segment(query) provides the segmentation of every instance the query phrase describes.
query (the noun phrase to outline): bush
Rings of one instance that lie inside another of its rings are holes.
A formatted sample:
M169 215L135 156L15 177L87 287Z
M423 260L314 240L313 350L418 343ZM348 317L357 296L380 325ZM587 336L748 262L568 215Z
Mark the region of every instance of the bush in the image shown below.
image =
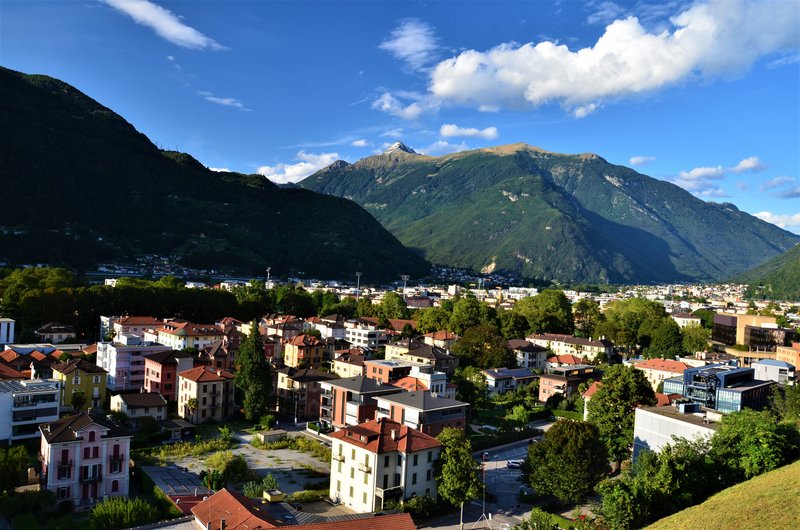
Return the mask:
M215 453L206 459L206 463L210 469L217 471L221 474L226 482L237 482L246 479L248 474L248 469L246 460L240 455L235 455L230 451L224 451Z
M3 495L0 499L0 512L12 519L16 515L24 513L46 514L48 512L52 511L56 503L56 497L54 492L46 491L29 491L21 493L14 493Z
M438 506L436 500L426 494L425 496L417 496L405 502L404 507L404 511L408 512L416 524L429 519L438 513Z
M159 514L157 508L140 499L128 499L120 497L113 497L96 505L89 514L89 527L93 530L120 530L131 527L145 525L159 520Z
M291 503L306 503L318 501L328 497L330 490L328 489L321 489L319 490L302 490L289 495L286 498L286 502Z
M270 414L266 414L260 417L259 422L262 429L266 430L270 430L274 427L277 422L276 417Z
M261 481L254 481L244 484L243 489L243 493L248 497L261 497L265 491L275 490L279 488L278 481L272 474L268 473Z

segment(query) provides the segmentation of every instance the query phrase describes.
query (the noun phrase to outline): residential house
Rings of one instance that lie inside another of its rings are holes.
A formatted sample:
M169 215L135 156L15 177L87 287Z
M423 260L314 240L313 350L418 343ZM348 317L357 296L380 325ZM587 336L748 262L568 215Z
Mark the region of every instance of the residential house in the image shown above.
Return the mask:
M487 383L487 391L489 395L498 395L517 388L532 383L537 377L527 368L520 368L510 369L503 367L501 368L491 369L482 371Z
M236 351L229 349L221 339L208 345L201 349L198 355L198 362L204 364L214 369L235 370ZM270 356L267 356L265 350L265 355L269 360Z
M321 317L313 317L306 320L315 329L320 331L322 339L329 339L327 338L342 340L346 340L346 333L344 323L345 318L337 314L334 314Z
M349 342L353 347L377 348L388 343L388 336L387 332L376 324L365 319L358 319L356 320L349 320L344 323L345 329L345 340Z
M154 353L172 350L172 347L145 341L137 335L122 334L115 336L115 342L109 343L101 342L97 344L97 355L96 364L108 372L107 381L107 386L109 390L116 392L132 390L138 391L143 387L145 378L145 356Z
M607 360L613 353L613 343L604 338L598 339L591 339L581 338L569 335L557 334L536 334L526 337L529 342L548 349L557 355L572 355L592 361L605 357Z
M152 330L145 331L144 336L145 341L152 341L167 346L175 350L183 350L189 348L200 350L216 341L221 340L224 334L222 329L212 324L197 324L183 320L172 320L164 323L159 327Z
M312 335L302 334L296 336L284 344L284 362L286 366L298 368L302 366L306 367L319 368L323 362L325 349L324 343Z
M585 365L584 359L575 355L571 354L563 354L559 355L553 355L547 359L547 369L568 366L574 366Z
M429 391L433 396L454 399L456 387L453 383L448 383L446 373L435 371L433 366L415 363L414 362L408 375L399 379L392 381L391 384L407 391ZM390 361L393 362L401 362L399 361Z
M58 501L72 501L77 510L85 510L107 497L127 497L129 492L129 465L131 433L127 429L103 416L92 413L80 412L79 414L51 421L37 427L41 434L40 459L43 465L40 477L42 488L54 492Z
M191 369L201 364L200 360L194 355L188 352L173 350L167 350L149 354L144 356L144 379L143 388L145 392L155 392L160 394L168 401L176 401L178 381L177 374Z
M432 365L436 371L447 373L448 378L452 377L459 363L459 359L447 353L444 349L412 339L405 339L386 345L385 360L403 360Z
M377 408L376 397L402 391L401 389L391 385L383 384L375 380L362 376L320 382L322 393L320 404L320 422L327 427L337 430L347 426L357 425L366 421L374 419Z
M430 366L419 363L415 363L410 361L393 359L369 359L364 362L364 375L369 378L386 384L390 384L409 375L413 366Z
M337 375L311 368L298 369L290 366L277 370L277 394L281 402L281 412L291 416L293 414L296 422L298 417L308 420L315 420L319 418L320 412L320 400L322 393L321 382L339 379Z
M306 322L302 319L292 315L271 315L263 318L260 327L262 334L267 336L274 335L279 337L285 341L288 341L303 333L307 328Z
M38 339L44 342L56 344L58 343L65 342L76 337L74 326L62 324L57 322L50 322L37 329L34 333Z
M213 370L204 366L199 366L178 374L178 413L180 417L196 424L211 420L216 421L222 421L230 417L234 411L234 374L221 369Z
M36 438L40 435L38 427L40 423L59 419L60 385L57 380L26 379L28 380L16 380L0 381L0 442L7 444Z
M594 366L586 365L576 365L572 366L550 367L548 373L540 375L539 401L544 402L549 398L556 394L561 394L566 398L577 392L581 383L592 380L596 381L602 379L602 372L596 370Z
M513 339L508 341L509 348L512 350L516 357L517 365L523 368L534 369L544 371L547 367L547 356L550 352L547 348L535 344L527 340L521 339Z
M156 329L162 326L164 322L151 316L122 316L124 317L112 318L110 321L110 327L114 338L124 335L135 335L143 339L146 331ZM105 337L106 333L102 333L101 337Z
M635 409L635 414L633 448L633 460L635 461L643 450L658 452L665 446L674 444L676 438L682 438L688 440L709 440L714 434L719 426L720 415L708 409L704 409L692 403L675 406L649 407L639 407Z
M684 371L690 367L683 362L667 359L654 358L644 361L633 362L632 364L635 368L644 372L645 376L650 383L654 391L659 391L658 387L662 384L665 379L677 377L682 377Z
M98 409L104 406L107 392L107 378L108 372L101 367L81 358L75 358L52 365L53 378L59 381L61 386L61 409L74 410L72 399L73 392L82 391L85 398L84 407Z
M437 331L423 335L423 343L443 349L449 352L454 342L461 338L455 333L447 331Z
M111 397L111 410L124 413L131 421L135 423L142 417L150 417L158 421L168 419L167 408L167 401L161 394L153 392L135 393L119 394Z
M690 326L698 326L702 325L702 319L689 313L679 312L675 312L670 315L673 320L677 323L680 328L684 328Z
M437 495L434 466L440 455L441 443L431 436L397 422L382 418L345 428L332 434L332 455L330 485L330 498L359 513L364 513L382 510L388 500L406 500L418 496L428 495L435 499Z
M465 429L468 403L442 397L437 397L428 391L417 391L415 392L403 392L376 397L377 407L375 418L387 418L435 437L445 428L449 427L461 429Z
M0 380L18 380L27 379L28 377L24 374L4 364L0 363Z
M346 350L336 350L332 365L332 372L341 378L346 378L364 375L364 368L365 354L363 349L350 349Z

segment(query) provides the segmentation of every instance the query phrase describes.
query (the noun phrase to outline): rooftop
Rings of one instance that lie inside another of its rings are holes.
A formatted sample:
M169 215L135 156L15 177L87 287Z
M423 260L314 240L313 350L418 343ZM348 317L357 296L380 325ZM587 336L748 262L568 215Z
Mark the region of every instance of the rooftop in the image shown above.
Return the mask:
M402 392L378 397L379 400L383 400L410 408L412 408L423 411L429 411L468 406L470 404L456 400L442 397L435 397L428 391L415 391L413 392Z
M93 413L81 412L75 415L70 416L48 423L39 424L39 428L44 438L50 443L70 442L84 439L79 432L93 425L96 425L107 430L106 434L100 437L105 438L129 437L133 434L125 428L103 416L97 415Z
M384 418L345 428L331 434L331 438L340 440L378 454L397 451L404 453L426 450L441 446L440 442L434 438L417 430L388 419Z
M120 398L129 408L159 407L168 405L165 399L160 393L140 393L120 394Z
M337 379L327 381L323 384L361 394L374 393L380 393L395 392L400 390L390 385L383 384L375 380L367 378L363 376L356 376L356 377Z

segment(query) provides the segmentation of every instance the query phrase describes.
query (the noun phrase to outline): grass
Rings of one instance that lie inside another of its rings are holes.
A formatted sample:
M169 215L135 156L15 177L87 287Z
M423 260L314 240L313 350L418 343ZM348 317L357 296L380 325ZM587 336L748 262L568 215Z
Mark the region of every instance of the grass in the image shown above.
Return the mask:
M554 409L550 412L555 416L559 418L565 418L579 421L583 421L583 412L575 411L567 411Z
M701 504L687 509L660 520L648 527L649 530L675 530L705 528L723 528L729 530L738 530L774 528L800 528L800 511L797 507L797 494L800 490L800 461L796 462L724 490L711 497Z
M232 447L234 443L214 438L216 439L198 439L192 442L182 442L135 450L133 454L135 460L146 465L151 464L164 465L169 462L178 459L190 456L200 456L208 453L226 450Z

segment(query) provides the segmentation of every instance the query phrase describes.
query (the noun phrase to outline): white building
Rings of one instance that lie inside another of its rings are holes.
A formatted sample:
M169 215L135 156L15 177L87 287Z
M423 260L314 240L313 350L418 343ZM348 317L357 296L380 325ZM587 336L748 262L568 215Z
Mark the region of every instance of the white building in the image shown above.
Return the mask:
M796 384L796 375L795 366L785 361L781 361L772 359L763 359L751 363L751 368L755 369L754 379L764 381L774 381L778 383L792 385Z
M555 334L536 334L526 337L527 341L550 350L557 355L573 355L595 361L600 354L604 354L607 360L613 353L613 343L604 338L598 339L587 339L569 335Z
M694 403L687 403L676 406L656 407L642 407L635 409L635 416L633 450L633 460L643 449L658 452L665 446L674 444L673 436L690 440L703 439L709 439L715 432L719 425L721 414L717 412L703 409Z
M361 347L374 348L388 343L388 336L385 331L370 323L362 321L347 321L345 324L345 340L351 343L352 347Z
M330 488L330 498L343 504L361 514L381 510L386 500L393 499L406 500L416 496L428 495L436 499L437 493L434 472L434 464L440 456L441 444L436 439L421 432L387 419L380 419L344 428L332 434L332 454Z
M165 323L160 327L145 331L144 336L144 341L150 341L165 345L175 350L182 350L188 348L193 348L200 350L222 339L224 334L222 329L212 324L195 324L191 322L183 321L170 321Z
M5 345L10 343L14 343L15 331L15 320L8 318L0 318L0 347L5 347Z
M513 339L508 341L509 348L514 352L517 361L517 365L522 368L535 369L545 371L547 367L547 356L550 351L545 347L537 345L527 340L521 339Z
M11 444L17 441L34 439L39 437L39 423L52 421L59 419L60 393L60 385L58 381L50 379L32 379L24 380L0 381L0 442Z
M135 422L140 418L145 417L150 417L158 421L163 420L168 418L167 411L167 401L161 394L149 392L121 394L111 396L110 410L124 413L127 417Z
M107 386L111 391L138 390L143 387L145 376L145 355L170 350L169 346L147 342L137 335L122 334L115 337L116 342L98 342L96 364L108 371Z

